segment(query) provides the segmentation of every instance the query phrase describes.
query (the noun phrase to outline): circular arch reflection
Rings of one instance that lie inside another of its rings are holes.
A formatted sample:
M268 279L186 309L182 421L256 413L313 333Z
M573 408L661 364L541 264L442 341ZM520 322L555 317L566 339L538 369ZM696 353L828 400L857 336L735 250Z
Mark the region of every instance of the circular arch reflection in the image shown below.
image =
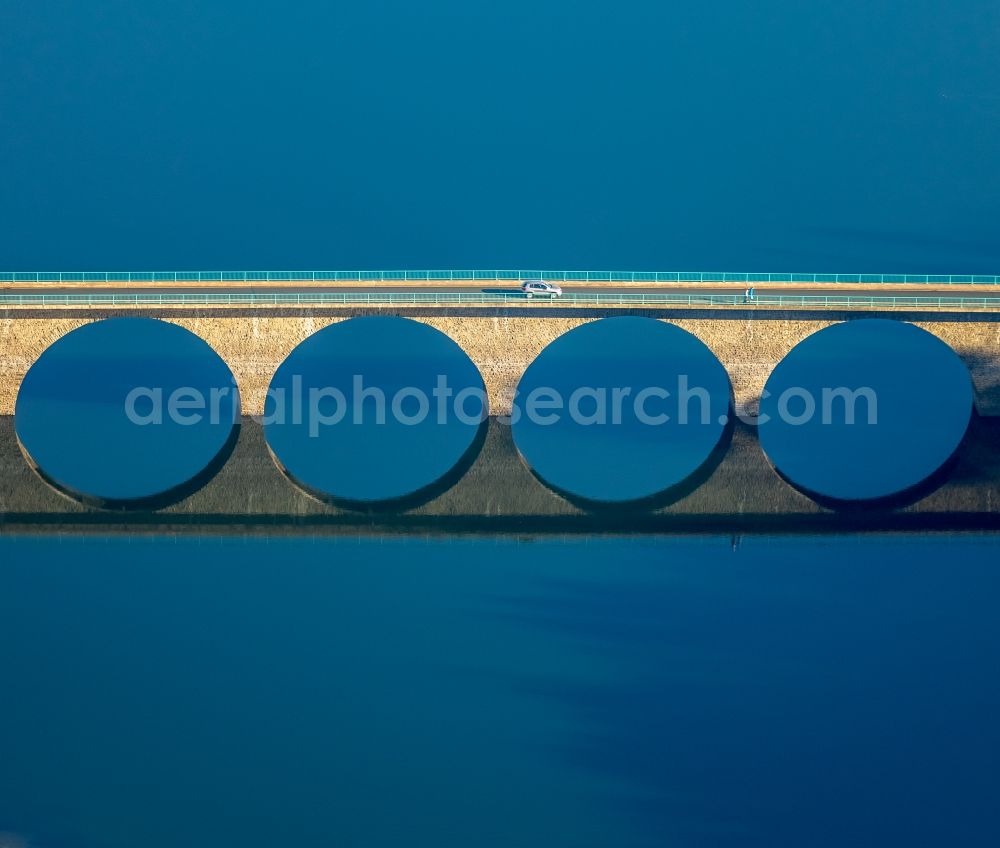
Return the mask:
M452 486L474 461L485 437L488 409L483 378L467 354L449 337L426 324L403 318L377 316L354 318L328 326L303 341L278 368L270 384L265 405L264 429L266 441L278 466L295 484L319 500L352 509L405 509L427 501Z
M702 341L676 325L644 317L614 317L587 323L564 334L546 347L525 372L517 386L513 430L515 445L531 471L551 488L583 507L654 507L679 499L705 480L725 453L732 430L732 389L726 370Z
M974 392L969 371L955 352L942 340L913 324L888 319L860 319L832 325L809 336L793 348L775 368L766 383L760 406L759 438L762 448L779 475L817 501L836 508L882 505L889 507L912 502L940 484L964 439L974 412Z
M150 318L113 318L85 324L52 343L29 369L19 389L15 409L15 432L23 455L40 476L60 492L89 505L109 509L156 508L177 501L203 486L225 463L239 434L240 399L231 370L206 342L182 327Z

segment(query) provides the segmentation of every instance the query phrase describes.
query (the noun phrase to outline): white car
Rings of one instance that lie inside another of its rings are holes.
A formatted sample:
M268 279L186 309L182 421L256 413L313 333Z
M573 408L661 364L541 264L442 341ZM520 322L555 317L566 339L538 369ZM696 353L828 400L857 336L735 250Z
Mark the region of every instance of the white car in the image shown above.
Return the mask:
M544 297L548 297L552 299L562 296L562 290L560 286L540 280L528 280L522 282L520 288L529 299L535 296Z

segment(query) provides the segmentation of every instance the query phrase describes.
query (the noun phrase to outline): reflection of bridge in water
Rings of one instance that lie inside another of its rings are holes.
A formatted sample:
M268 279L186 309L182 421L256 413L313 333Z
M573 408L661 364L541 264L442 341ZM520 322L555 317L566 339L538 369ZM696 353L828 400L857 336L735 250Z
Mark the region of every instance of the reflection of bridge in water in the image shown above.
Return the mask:
M906 507L839 513L820 507L777 476L760 450L754 429L741 424L735 429L731 446L711 475L689 493L670 504L651 511L585 512L549 490L531 474L515 450L509 427L491 419L481 453L455 485L425 503L397 513L359 513L320 503L299 490L280 473L267 449L259 422L245 418L235 450L220 471L200 488L177 503L156 511L109 512L85 506L57 493L29 468L16 442L12 418L0 417L0 532L182 533L379 535L393 533L534 533L655 532L835 532L849 530L925 530L1000 529L1000 418L976 418L956 462L937 487Z

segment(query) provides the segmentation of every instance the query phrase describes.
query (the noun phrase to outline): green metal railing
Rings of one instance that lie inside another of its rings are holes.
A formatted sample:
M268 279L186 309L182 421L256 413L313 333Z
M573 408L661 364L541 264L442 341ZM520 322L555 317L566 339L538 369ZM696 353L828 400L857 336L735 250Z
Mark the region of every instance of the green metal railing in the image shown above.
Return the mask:
M843 274L803 273L711 272L671 272L637 271L615 272L529 270L434 270L398 271L300 271L264 272L235 271L121 272L0 272L0 283L167 283L186 282L221 283L242 282L249 283L298 281L307 282L354 282L358 283L420 281L479 281L514 282L525 279L542 279L560 282L629 282L638 283L685 282L766 284L771 283L842 283L857 284L910 283L942 285L1000 285L1000 275Z
M562 307L752 306L756 307L843 308L891 309L896 308L984 310L1000 310L1000 297L862 296L835 294L825 296L772 294L758 296L748 305L742 294L713 295L679 292L633 293L570 292L557 299L529 299L521 292L417 292L373 292L207 293L190 292L173 294L140 293L123 294L74 293L70 294L30 294L0 293L0 307L82 307L283 306L311 306L334 305L383 307L428 305L501 307L505 306Z

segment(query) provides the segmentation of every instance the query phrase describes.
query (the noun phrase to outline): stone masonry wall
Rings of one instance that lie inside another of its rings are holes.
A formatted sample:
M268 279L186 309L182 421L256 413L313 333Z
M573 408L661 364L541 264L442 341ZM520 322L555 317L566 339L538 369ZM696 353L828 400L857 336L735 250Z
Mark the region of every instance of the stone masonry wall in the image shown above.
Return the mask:
M180 324L206 340L231 367L241 391L244 415L260 415L268 383L281 361L305 338L327 325L350 317L350 313L302 311L253 315L208 311L182 316L152 309L139 313ZM512 315L412 316L448 334L466 351L482 372L490 397L492 415L508 414L515 384L530 362L556 337L596 317L564 317L564 310L559 317ZM835 322L835 317L813 320L763 316L754 317L660 317L686 329L702 340L719 358L730 374L737 403L753 412L763 386L772 369L794 345L812 333ZM17 391L24 374L46 347L69 331L92 320L122 315L122 311L90 311L84 318L54 311L43 316L20 317L16 311L0 314L0 415L13 415ZM973 318L967 320L914 322L950 344L969 366L976 388L979 411L986 415L1000 415L1000 323Z

